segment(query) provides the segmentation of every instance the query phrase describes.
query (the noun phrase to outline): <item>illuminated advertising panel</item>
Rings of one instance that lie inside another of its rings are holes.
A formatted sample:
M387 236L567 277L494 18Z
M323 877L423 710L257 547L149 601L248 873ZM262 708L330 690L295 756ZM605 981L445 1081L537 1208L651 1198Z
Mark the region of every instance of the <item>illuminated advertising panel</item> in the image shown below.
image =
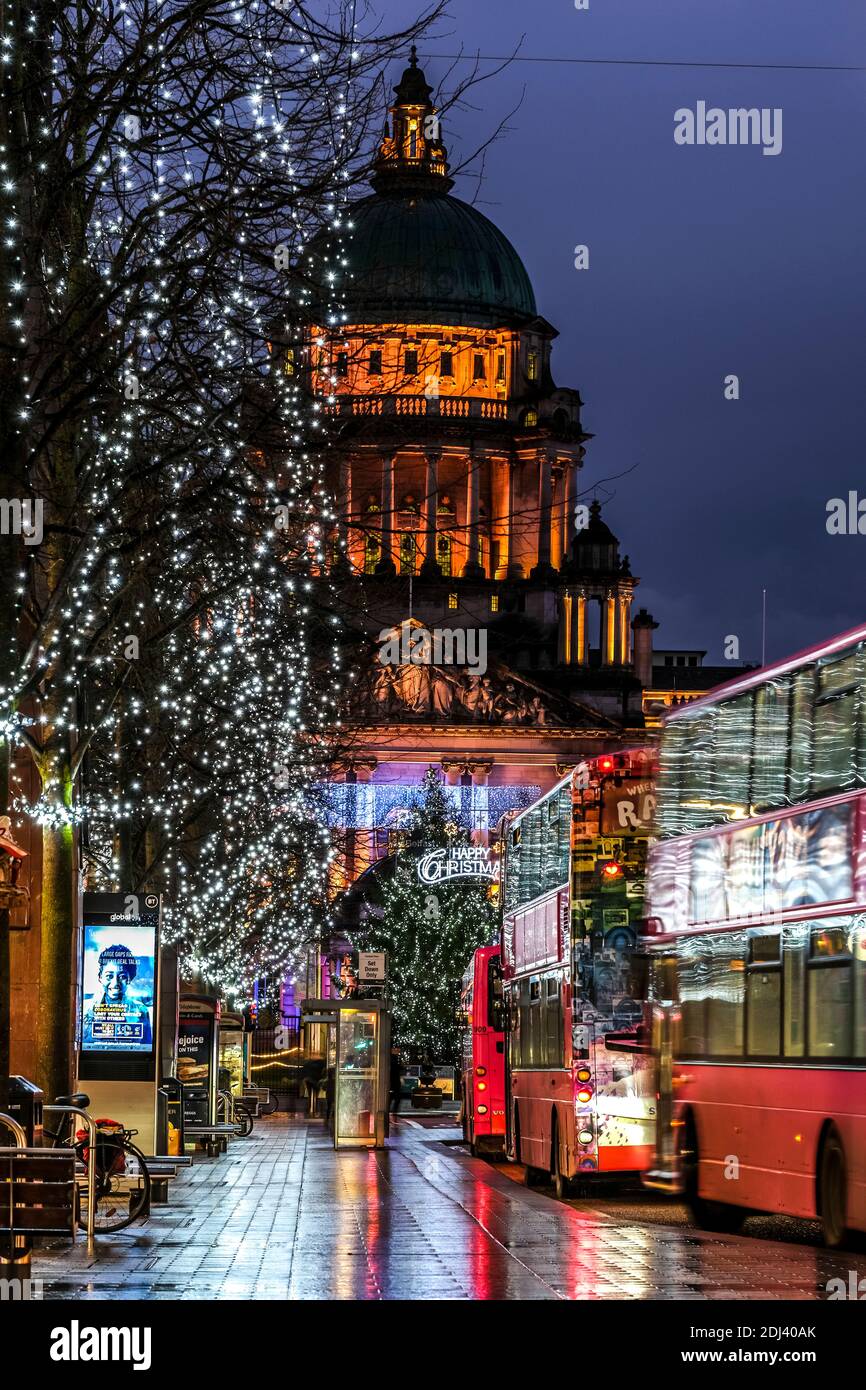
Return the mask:
M151 1053L154 1045L154 996L156 937L156 925L126 920L118 913L119 920L99 925L85 921L84 932L81 1031L81 1052Z

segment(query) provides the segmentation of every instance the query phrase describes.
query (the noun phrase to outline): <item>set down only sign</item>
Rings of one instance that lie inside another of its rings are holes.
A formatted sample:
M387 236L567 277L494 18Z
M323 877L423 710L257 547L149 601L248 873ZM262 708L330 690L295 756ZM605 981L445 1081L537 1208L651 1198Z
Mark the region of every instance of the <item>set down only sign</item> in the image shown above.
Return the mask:
M371 953L359 952L358 961L359 961L358 974L360 983L384 983L386 978L386 952Z

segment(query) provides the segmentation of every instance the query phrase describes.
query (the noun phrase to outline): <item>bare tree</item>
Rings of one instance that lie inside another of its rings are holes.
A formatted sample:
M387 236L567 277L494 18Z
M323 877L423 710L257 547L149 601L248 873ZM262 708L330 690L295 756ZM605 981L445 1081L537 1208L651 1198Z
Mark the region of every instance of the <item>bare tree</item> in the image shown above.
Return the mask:
M82 769L92 760L95 825L115 805L127 841L105 868L115 883L134 872L133 833L146 836L137 861L146 876L169 864L175 889L189 855L224 864L230 837L272 820L266 843L274 849L274 766L295 763L298 792L316 776L315 759L298 753L299 743L333 724L334 685L323 689L309 654L312 629L326 633L326 615L306 612L305 577L321 568L325 526L310 508L320 489L325 436L315 406L291 377L272 369L268 343L276 316L300 334L312 292L302 267L304 246L323 227L339 252L346 195L369 160L371 118L381 110L381 69L441 12L437 2L400 34L378 34L373 14L351 0L237 6L233 0L47 0L34 9L10 0L0 18L9 61L0 72L5 234L0 269L13 301L0 330L0 423L6 535L0 546L0 673L6 738L25 746L41 778L41 796L27 811L41 823L43 852L39 1080L49 1095L66 1088L71 1051L76 839ZM242 853L233 862L255 911L291 914L293 898L281 884L260 882ZM259 697L269 719L283 698L283 720L252 735ZM0 914L0 993L9 948ZM254 777L241 765L253 746L261 750ZM228 719L231 756L219 762Z

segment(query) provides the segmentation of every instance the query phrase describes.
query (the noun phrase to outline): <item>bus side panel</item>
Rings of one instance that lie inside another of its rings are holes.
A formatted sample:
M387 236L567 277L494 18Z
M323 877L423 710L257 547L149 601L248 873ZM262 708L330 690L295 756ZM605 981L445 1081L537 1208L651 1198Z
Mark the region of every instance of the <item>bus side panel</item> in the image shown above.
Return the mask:
M677 1092L682 1111L690 1107L696 1119L700 1162L698 1194L705 1198L765 1211L812 1218L816 1216L816 1172L822 1131L831 1116L845 1148L848 1183L849 1225L866 1230L866 1076L854 1070L813 1068L712 1066L683 1063Z
M550 1167L550 1145L552 1129L552 1110L554 1091L551 1081L558 1074L539 1069L514 1072L512 1076L512 1096L520 1131L520 1155L522 1163L548 1171Z

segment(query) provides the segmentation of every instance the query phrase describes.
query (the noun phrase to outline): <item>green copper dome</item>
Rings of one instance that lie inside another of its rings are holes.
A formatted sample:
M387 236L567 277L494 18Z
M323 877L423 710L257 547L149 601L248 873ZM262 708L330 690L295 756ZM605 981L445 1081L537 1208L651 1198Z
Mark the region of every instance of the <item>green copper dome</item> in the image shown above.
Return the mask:
M355 205L350 212L353 229L346 248L350 277L346 286L346 307L350 322L398 322L503 327L536 318L535 296L527 272L511 244L493 223L469 205L432 187L414 186L378 192Z
M308 250L311 268L345 299L346 323L417 324L482 327L517 327L537 317L534 294L527 272L511 244L493 223L469 205L449 195L453 185L431 92L413 47L410 62L396 88L372 177L374 193L347 210L351 229L345 240L346 275L335 269L338 261L325 236L316 237Z

